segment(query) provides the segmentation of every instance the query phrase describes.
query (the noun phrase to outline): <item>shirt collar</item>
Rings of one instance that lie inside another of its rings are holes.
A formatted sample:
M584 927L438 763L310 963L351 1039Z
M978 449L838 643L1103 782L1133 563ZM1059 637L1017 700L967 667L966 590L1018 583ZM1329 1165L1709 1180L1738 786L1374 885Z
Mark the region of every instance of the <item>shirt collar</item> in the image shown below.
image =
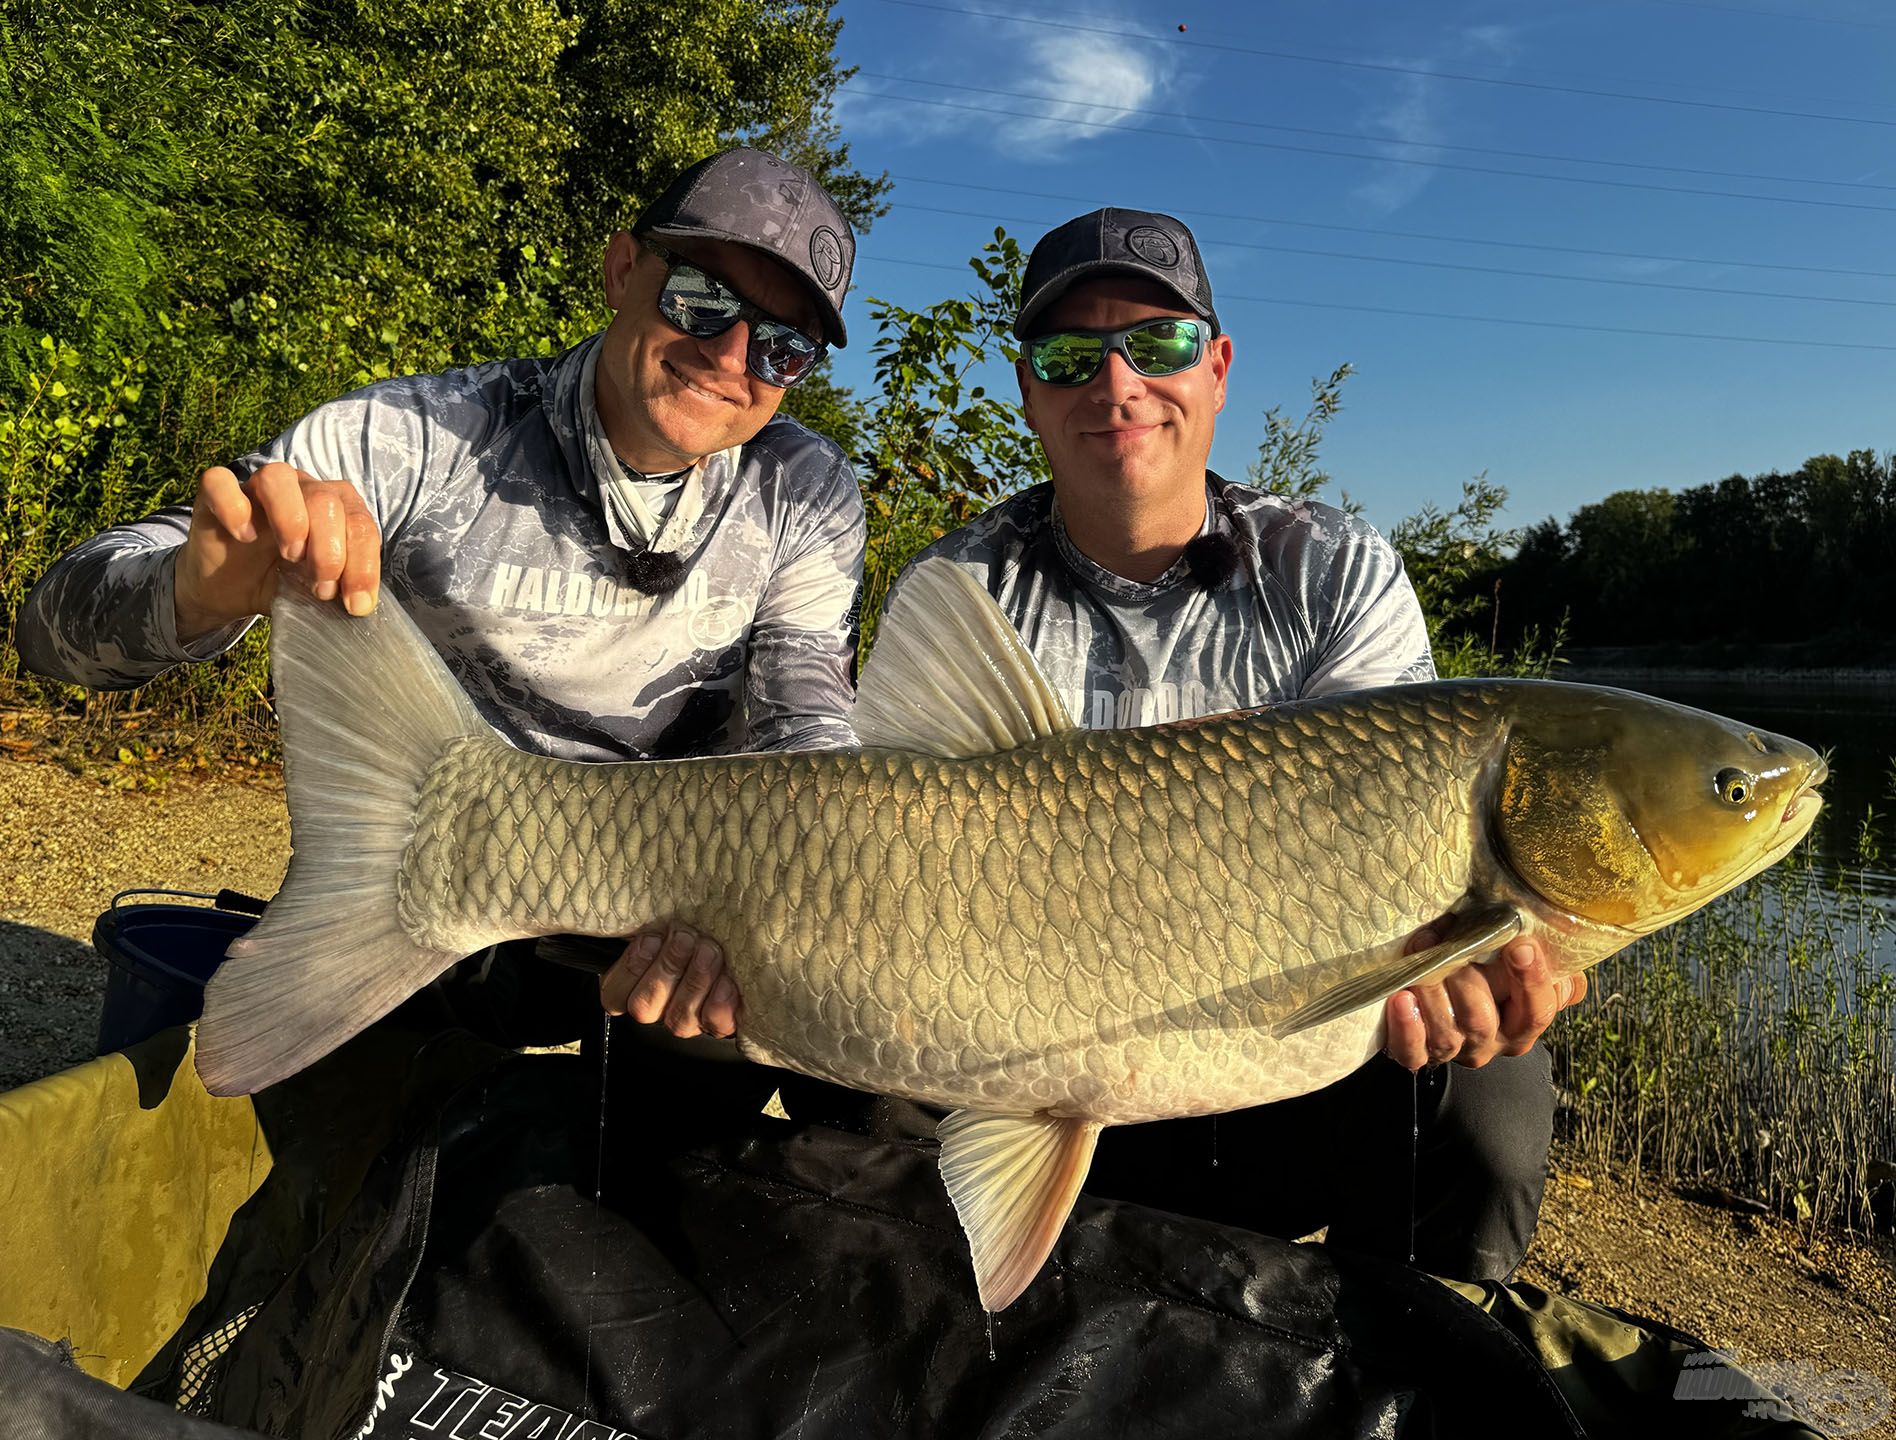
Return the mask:
M1062 560L1077 577L1089 585L1118 599L1136 603L1154 598L1186 580L1190 573L1189 563L1183 555L1158 577L1148 582L1129 579L1107 569L1086 556L1072 540L1063 519L1056 493L1050 509L1054 544ZM1205 512L1199 534L1210 533L1217 525L1220 511L1214 500L1211 473L1207 472Z
M741 457L741 445L699 458L686 475L678 499L669 516L661 524L612 448L596 405L596 369L601 346L595 343L585 355L578 379L578 408L583 449L589 471L600 492L601 504L610 540L617 548L632 551L649 549L663 553L687 553L695 546L709 497L723 493L735 477Z

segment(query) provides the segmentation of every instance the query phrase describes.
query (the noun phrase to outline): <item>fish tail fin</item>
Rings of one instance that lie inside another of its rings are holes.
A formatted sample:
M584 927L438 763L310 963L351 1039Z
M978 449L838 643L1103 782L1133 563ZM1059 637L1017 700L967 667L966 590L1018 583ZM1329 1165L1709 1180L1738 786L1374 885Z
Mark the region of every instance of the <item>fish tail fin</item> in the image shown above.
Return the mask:
M495 737L411 619L391 599L359 619L286 583L272 608L272 673L283 738L293 854L284 883L257 927L229 946L226 960L208 982L196 1044L196 1067L213 1095L254 1093L315 1061L424 986L468 952L420 947L402 927L397 882L415 826L417 795L445 746L463 736Z

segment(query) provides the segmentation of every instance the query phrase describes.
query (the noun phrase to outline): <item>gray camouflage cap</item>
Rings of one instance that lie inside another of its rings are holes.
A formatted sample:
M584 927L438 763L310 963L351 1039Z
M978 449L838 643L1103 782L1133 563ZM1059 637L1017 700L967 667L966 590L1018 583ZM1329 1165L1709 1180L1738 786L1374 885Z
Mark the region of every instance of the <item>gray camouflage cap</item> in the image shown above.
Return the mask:
M1066 222L1048 233L1034 246L1024 274L1021 307L1013 327L1016 338L1027 339L1038 316L1080 281L1107 275L1128 275L1152 280L1172 291L1192 311L1219 329L1210 284L1194 237L1181 221L1160 213L1125 209L1103 208Z
M826 341L840 348L847 343L841 308L848 286L855 252L854 234L837 204L808 171L769 153L740 147L705 158L686 169L634 222L632 234L663 239L711 238L741 244L782 262L804 279L816 298Z

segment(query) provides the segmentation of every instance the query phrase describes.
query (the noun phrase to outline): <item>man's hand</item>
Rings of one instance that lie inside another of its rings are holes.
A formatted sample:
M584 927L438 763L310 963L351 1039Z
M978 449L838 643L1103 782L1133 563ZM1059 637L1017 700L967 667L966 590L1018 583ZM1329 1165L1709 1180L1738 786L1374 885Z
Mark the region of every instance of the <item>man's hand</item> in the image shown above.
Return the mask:
M1531 937L1511 941L1493 959L1459 969L1441 982L1398 991L1385 1002L1386 1054L1412 1071L1449 1060L1477 1069L1500 1054L1521 1055L1529 1050L1559 1010L1576 1003L1588 992L1585 973L1556 979L1549 970L1540 944ZM1414 953L1440 941L1435 927L1425 927L1409 940L1404 953Z
M201 473L187 536L176 563L175 598L176 630L180 642L188 644L237 621L268 612L282 568L297 569L308 578L314 594L324 601L340 596L350 614L365 615L375 607L380 575L380 533L360 494L346 481L324 481L280 461L261 467L244 487L229 469L217 465Z
M620 958L600 980L601 1002L608 1014L629 1014L640 1023L662 1022L676 1037L689 1038L701 1033L721 1038L733 1035L741 1018L742 1002L733 978L725 973L723 952L716 942L677 925L650 926L633 937Z

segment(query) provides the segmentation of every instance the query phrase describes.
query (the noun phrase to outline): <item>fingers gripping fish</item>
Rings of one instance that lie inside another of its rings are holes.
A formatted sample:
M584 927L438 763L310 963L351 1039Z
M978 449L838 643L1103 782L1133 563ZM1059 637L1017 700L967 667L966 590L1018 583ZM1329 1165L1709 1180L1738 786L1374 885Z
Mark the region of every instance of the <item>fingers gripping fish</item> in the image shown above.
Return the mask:
M214 1093L254 1092L308 1065L467 955L502 940L549 934L625 935L659 914L719 938L746 1001L741 1050L754 1060L952 1110L940 1127L942 1176L970 1241L981 1304L998 1311L1025 1289L1058 1238L1104 1126L1241 1108L1319 1089L1380 1049L1382 999L1533 932L1558 973L1574 973L1694 909L1785 855L1814 821L1825 763L1808 747L1707 714L1624 692L1546 682L1469 681L1396 687L1128 731L1077 728L988 594L955 566L935 562L913 573L886 617L858 699L859 752L774 753L602 766L514 751L485 725L410 620L392 603L361 620L286 590L276 603L272 644L295 850L283 890L209 983L197 1040L198 1070ZM1454 918L1441 944L1404 956L1405 938L1447 913Z

